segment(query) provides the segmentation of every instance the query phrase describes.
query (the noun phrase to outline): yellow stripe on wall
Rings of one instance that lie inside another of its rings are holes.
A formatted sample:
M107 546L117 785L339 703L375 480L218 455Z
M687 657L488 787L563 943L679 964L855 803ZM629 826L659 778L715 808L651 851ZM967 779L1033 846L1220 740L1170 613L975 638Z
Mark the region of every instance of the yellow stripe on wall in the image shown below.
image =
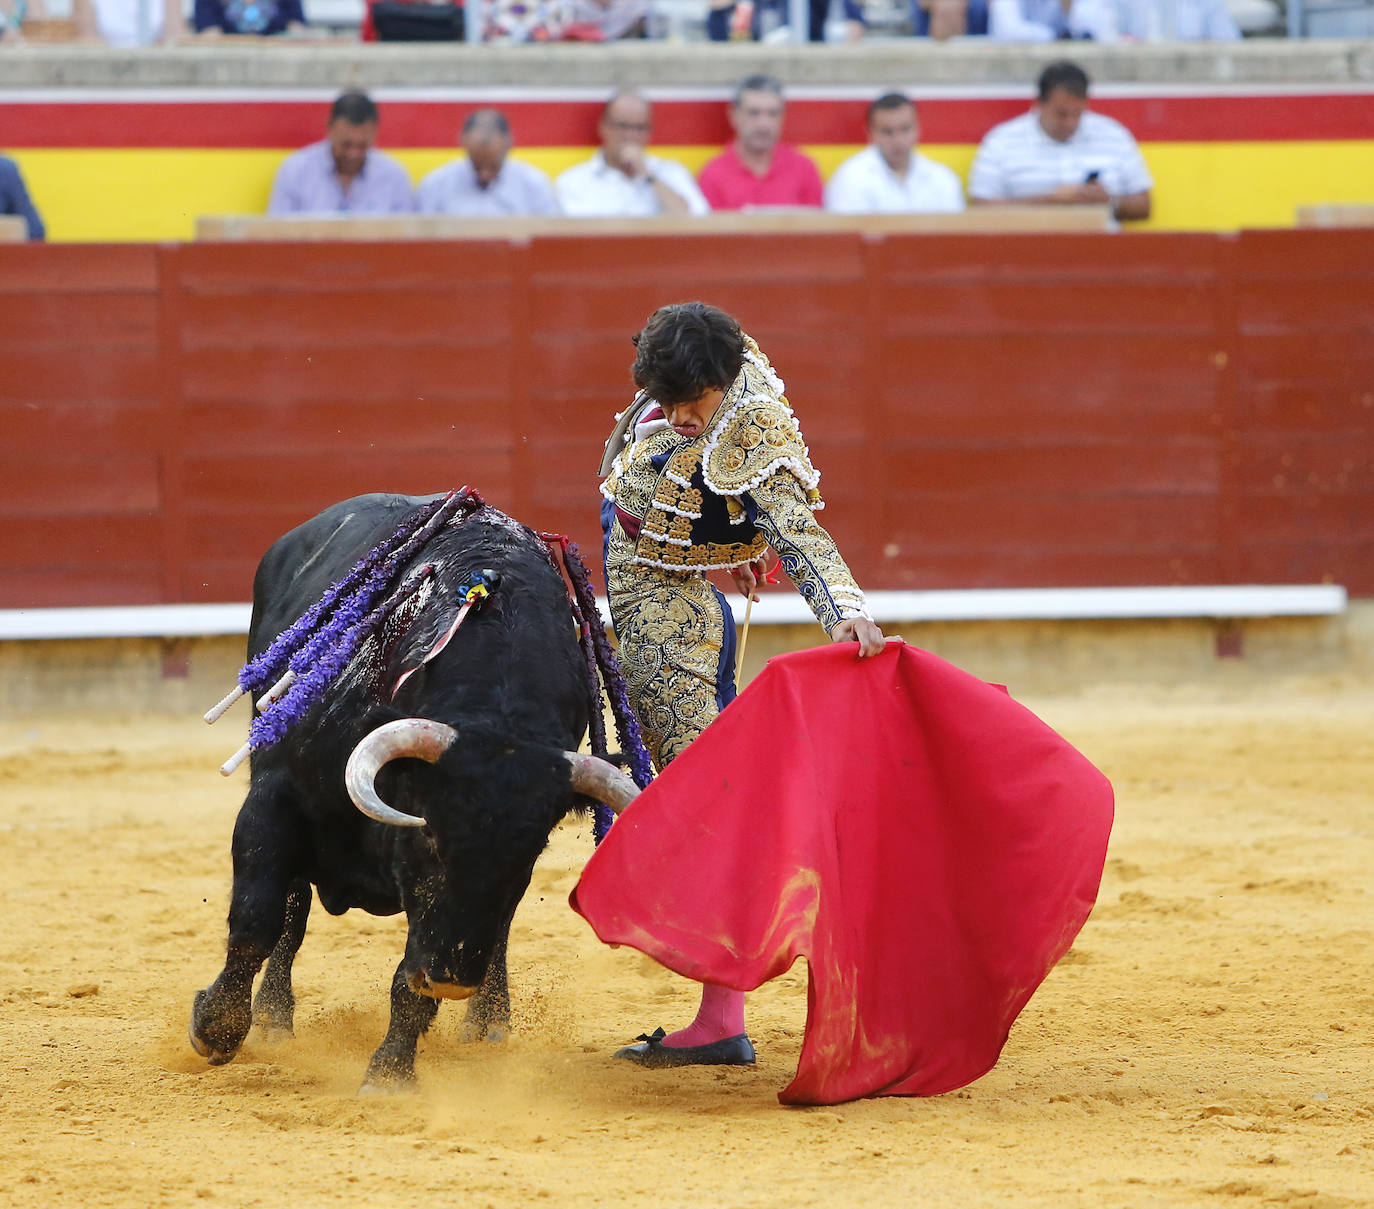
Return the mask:
M52 241L151 242L191 240L198 215L264 213L275 170L286 153L279 150L229 149L64 149L15 152ZM1153 218L1140 226L1149 229L1216 231L1291 225L1299 204L1374 202L1374 140L1301 143L1154 143L1143 148L1155 181ZM518 149L516 155L554 175L587 157L587 147ZM447 149L393 150L415 181L453 156ZM976 148L972 145L930 145L923 151L954 169L966 181ZM859 145L807 146L826 178ZM695 171L719 150L715 147L679 146L669 153Z

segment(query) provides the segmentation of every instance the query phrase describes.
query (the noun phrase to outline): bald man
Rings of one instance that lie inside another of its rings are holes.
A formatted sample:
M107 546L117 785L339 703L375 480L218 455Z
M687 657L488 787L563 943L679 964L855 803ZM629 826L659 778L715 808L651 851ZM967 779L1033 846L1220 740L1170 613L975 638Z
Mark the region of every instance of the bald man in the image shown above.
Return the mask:
M423 213L487 217L558 214L550 180L539 168L508 157L513 141L508 119L497 109L478 109L466 118L459 141L466 155L434 170L423 179L417 193L418 209Z

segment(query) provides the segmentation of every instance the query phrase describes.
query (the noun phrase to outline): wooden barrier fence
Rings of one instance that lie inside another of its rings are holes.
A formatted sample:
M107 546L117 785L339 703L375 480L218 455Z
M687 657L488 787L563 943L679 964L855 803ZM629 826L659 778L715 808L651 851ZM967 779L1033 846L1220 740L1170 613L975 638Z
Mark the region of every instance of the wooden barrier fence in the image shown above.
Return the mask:
M1374 231L1336 229L1184 235L759 234L572 236L425 242L0 247L0 607L246 600L257 557L273 538L331 501L371 489L427 493L466 483L534 527L567 532L598 562L596 464L614 413L629 400L630 336L657 304L699 296L735 312L777 363L823 474L827 524L870 589L1337 582L1374 596Z

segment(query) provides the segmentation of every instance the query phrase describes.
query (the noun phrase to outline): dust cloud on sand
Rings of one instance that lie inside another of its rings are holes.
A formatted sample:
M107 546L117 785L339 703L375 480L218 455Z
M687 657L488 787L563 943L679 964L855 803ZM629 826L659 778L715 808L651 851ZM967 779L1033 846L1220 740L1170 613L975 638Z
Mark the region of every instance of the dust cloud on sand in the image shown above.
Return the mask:
M252 1035L232 1064L210 1069L185 1040L190 998L219 972L229 880L229 837L247 776L221 780L214 768L241 738L235 723L147 717L26 718L0 726L0 1203L13 1209L220 1205L241 1207L605 1205L614 1206L1202 1206L1344 1209L1374 1204L1374 689L1334 679L1226 689L1110 689L1027 702L1103 767L1118 788L1118 817L1098 907L1070 953L1021 1015L997 1068L970 1088L935 1099L880 1099L818 1109L782 1109L774 1097L794 1070L805 1013L805 965L750 997L758 1068L647 1073L610 1061L610 1052L642 1030L684 1022L694 1005L691 987L632 951L603 949L565 901L591 846L584 823L558 830L515 922L511 960L518 1031L505 1046L458 1044L455 1006L445 1005L419 1056L417 1094L369 1099L355 1095L369 1055L385 1031L388 980L402 949L402 921L315 911L297 967L297 1038L273 1043Z

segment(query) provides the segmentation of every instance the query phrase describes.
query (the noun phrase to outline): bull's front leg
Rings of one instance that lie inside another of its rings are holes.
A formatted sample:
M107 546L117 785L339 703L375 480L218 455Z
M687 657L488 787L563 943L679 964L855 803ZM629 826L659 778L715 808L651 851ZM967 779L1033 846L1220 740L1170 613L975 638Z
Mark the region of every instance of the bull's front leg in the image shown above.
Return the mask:
M406 972L406 960L404 956L393 977L391 988L391 1011L389 1027L385 1039L372 1056L360 1091L365 1094L404 1090L415 1082L414 1063L418 1039L428 1028L437 1014L439 1000L411 991Z
M239 1049L252 1023L251 997L254 977L285 932L288 898L297 879L298 857L301 848L298 815L285 799L278 778L266 777L254 782L236 821L233 839L233 875L226 963L216 981L195 995L189 1030L191 1045L214 1065L228 1062Z
M504 1042L510 1029L511 1009L508 980L507 951L510 924L509 920L499 941L493 948L488 969L476 993L469 998L467 1009L459 1030L459 1040L463 1042Z
M284 928L268 959L252 1008L252 1023L268 1035L293 1036L295 1002L292 984L292 968L295 957L304 939L312 902L312 890L309 882L303 879L294 883L287 898Z

